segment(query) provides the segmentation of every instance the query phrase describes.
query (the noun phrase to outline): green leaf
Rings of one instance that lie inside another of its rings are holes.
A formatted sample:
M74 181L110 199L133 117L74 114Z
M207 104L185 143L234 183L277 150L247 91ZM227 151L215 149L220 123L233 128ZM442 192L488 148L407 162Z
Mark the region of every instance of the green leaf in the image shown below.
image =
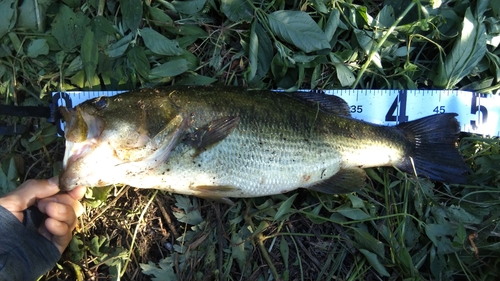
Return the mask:
M472 224L480 224L483 220L475 216L461 207L456 205L452 205L446 209L447 212L449 217L455 221L455 220L463 224L469 225Z
M120 4L122 15L122 20L124 27L129 29L133 32L138 28L142 17L142 7L141 0L120 0Z
M325 27L325 35L329 43L332 40L333 36L339 25L340 21L340 11L337 9L333 9L330 13L328 20Z
M443 52L439 51L439 54L437 62L437 71L434 77L433 81L436 86L440 85L442 86L446 85L448 78L446 75L446 71L443 56Z
M402 245L399 249L399 253L398 257L401 265L408 271L411 272L411 276L415 276L418 271L415 267L412 260L412 257L409 252L407 248L403 246Z
M247 81L251 81L255 76L258 68L258 64L259 60L258 61L259 47L259 36L258 38L255 28L256 30L256 25L258 25L258 21L254 21L252 24L250 33L249 44L249 62L250 66L247 73L246 77Z
M158 8L154 7L148 6L148 10L150 14L152 19L157 22L161 23L161 25L164 25L168 23L173 23L173 21L170 16L169 16L162 10Z
M81 56L77 56L72 60L65 70L65 74L68 75L73 74L78 71L82 69L82 61Z
M367 213L361 210L356 208L352 208L347 205L344 205L336 209L337 212L344 216L353 220L363 220L368 219L371 217Z
M252 8L249 3L245 0L221 0L221 11L231 20L235 22L239 22L243 21L250 22L253 18L253 12Z
M375 253L381 258L385 258L385 247L383 243L379 240L375 238L366 230L362 228L355 227L351 227L355 232L354 236L356 241L361 247L358 246L358 248L363 249L365 249Z
M312 5L318 12L326 14L327 12L328 14L328 10L323 0L312 0Z
M197 208L197 204L191 202L191 199L188 197L179 195L175 195L176 201L175 205L184 212L174 212L174 216L180 221L192 225L197 225L204 221L204 220Z
M84 257L85 253L84 249L83 242L80 238L79 235L74 235L69 245L70 252L70 256L71 260L75 262L79 261Z
M364 206L363 200L358 197L358 196L354 194L348 193L347 196L351 202L353 208L363 208Z
M6 72L7 70L6 66L2 64L0 64L0 80Z
M392 6L388 5L385 5L380 11L373 22L373 26L376 28L388 28L392 26L394 24L395 20L394 10Z
M427 236L433 243L436 247L438 253L451 253L457 250L453 247L451 239L456 233L456 229L449 224L425 224L425 232Z
M178 277L175 273L173 269L173 264L170 263L168 264L162 260L159 264L158 268L154 263L148 260L148 264L139 263L142 270L142 273L147 275L154 276L156 276L150 279L153 281L177 281Z
M334 63L336 69L337 77L340 82L342 87L345 87L352 86L355 81L355 76L349 68L342 63Z
M365 53L368 54L371 52L374 41L373 36L373 32L365 31L367 30L354 29L354 33L358 42L360 48L362 48Z
M99 47L103 49L107 48L109 45L110 38L116 39L114 37L114 35L118 33L117 32L114 28L111 22L107 19L101 16L98 16L92 19L92 29L94 32L95 40L96 40Z
M495 81L498 82L500 81L500 57L488 51L487 50L486 55L487 57L490 62L490 68L494 75Z
M110 193L110 190L114 187L110 186L107 186L103 187L95 187L87 189L87 193L86 198L88 198L87 203L88 204L93 207L97 207L106 202L107 198Z
M86 79L88 83L90 89L94 77L96 68L98 63L98 56L97 43L94 34L90 28L87 28L84 37L81 47L81 54L83 67L85 74Z
M241 269L242 268L243 268L247 259L247 257L245 249L245 241L242 237L242 232L248 231L248 229L240 229L238 232L234 231L231 237L231 252L232 258L236 259L237 262Z
M187 66L188 70L194 71L198 66L199 64L199 58L195 55L187 50L183 50L183 52L180 56L176 56L175 59L185 59L186 61Z
M74 9L78 8L81 3L79 0L63 0L61 1L70 7L70 8Z
M305 52L311 52L331 48L325 34L319 27L315 21L305 12L298 11L280 10L267 15L269 26L274 33L284 40L294 45Z
M18 177L19 177L14 157L11 157L9 162L9 166L7 174L7 179L12 182L13 182L17 181Z
M188 0L184 1L172 1L172 4L178 12L185 14L195 14L201 11L203 8L206 2L206 0Z
M17 1L15 0L4 0L0 1L0 38L1 38L9 32L14 26L16 22L17 12L16 14L16 9Z
M45 39L33 39L29 44L27 50L27 56L32 58L36 58L40 55L47 55L49 52L49 47Z
M45 33L45 23L47 18L46 11L50 4L54 2L53 0L39 0L35 1L17 1L20 5L17 12L18 16L17 21L16 28L24 28L41 33Z
M87 27L91 20L81 12L75 13L66 5L61 5L58 13L54 19L52 23L52 34L56 39L59 45L63 50L67 52L71 52L75 51L77 47L81 46L85 32Z
M440 79L434 80L436 86L450 89L460 82L461 79L470 73L484 56L486 52L486 30L484 24L474 18L470 8L467 8L464 19L461 33L455 42L451 53L447 55L443 67L438 70L438 77L446 77L446 83Z
M464 244L466 239L467 239L467 233L465 228L463 224L461 223L459 224L458 225L457 233L456 235L459 240L462 244Z
M334 66L335 66L337 77L343 87L345 87L352 86L355 81L355 76L352 72L336 54L332 53L330 53L330 58Z
M170 25L164 28L171 33L183 36L194 36L198 38L205 38L209 37L208 33L204 30L198 26L194 25Z
M359 249L360 252L366 257L368 261L378 273L385 277L389 277L390 275L382 264L379 260L377 256L373 253L368 251L368 250L363 249Z
M292 211L290 208L298 194L299 193L296 193L281 204L276 213L274 216L274 220L279 220L283 219L284 216L292 212Z
M284 235L281 239L280 244L280 252L284 262L286 270L289 266L289 256L290 252L288 243L285 238Z
M99 257L104 255L104 253L101 253L101 248L103 244L107 241L107 238L103 236L94 236L91 240L90 242L89 251L92 255Z
M145 28L140 31L141 36L144 40L145 45L153 52L160 55L164 55L171 56L180 55L184 52L179 46L177 42L173 40L167 38L161 34L150 28Z
M0 195L3 195L11 191L17 187L12 183L12 182L7 179L7 176L0 166Z
M498 18L500 15L500 1L490 1L490 7L492 10L495 17Z
M189 69L188 64L188 62L184 59L178 59L176 60L170 61L160 65L152 69L149 76L149 79L155 79L168 77L172 77L176 76L185 72Z
M476 7L474 17L478 19L481 18L486 11L490 5L491 0L477 0L476 2L475 0ZM494 0L493 2L495 2Z
M143 48L138 46L134 46L134 47L130 49L127 53L127 57L130 61L134 67L134 68L142 77L146 78L149 76L150 72L151 71L149 62L144 52Z
M351 9L353 20L352 18L352 23L356 23L355 27L364 26L362 25L367 24L370 22L370 18L368 13L367 11L367 7L363 6L360 6L356 5L355 7L354 5L354 10Z
M21 41L15 32L9 32L8 35L11 42L14 48L13 49L20 54L22 54L22 46Z
M175 84L180 85L208 85L213 83L218 80L216 78L200 75L191 75L180 80Z
M261 79L266 76L270 68L271 62L274 54L271 40L269 36L262 26L255 20L255 33L258 39L257 65L257 70L255 75L251 81L256 81Z
M132 39L133 39L133 35L134 34L130 33L128 35L122 38L118 41L110 45L108 49L106 51L107 55L111 58L115 58L120 56L123 55L130 44Z

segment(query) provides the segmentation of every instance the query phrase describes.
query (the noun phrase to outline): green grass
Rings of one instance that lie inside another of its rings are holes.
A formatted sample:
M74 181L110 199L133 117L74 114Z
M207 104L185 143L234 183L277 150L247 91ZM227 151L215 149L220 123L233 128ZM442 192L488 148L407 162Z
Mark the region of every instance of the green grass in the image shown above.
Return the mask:
M167 1L38 1L40 8L35 12L28 12L34 1L3 0L0 4L0 100L2 104L29 105L47 105L52 91L87 89L113 90L172 84L203 84L218 83L256 88L373 89L460 89L495 94L500 84L500 51L495 43L500 35L499 1L451 0L433 9L428 1L268 1L213 1L209 0ZM498 139L464 134L458 147L473 170L469 185L451 185L419 179L391 168L369 169L370 182L360 193L335 196L300 190L281 195L251 199L236 199L233 206L194 198L121 186L89 189L86 199L87 212L82 218L71 245L59 263L43 280L75 279L86 280L281 280L498 280L500 258L500 160ZM39 119L0 116L0 125L27 124L28 130L24 135L0 137L0 194L9 191L28 178L50 177L59 171L64 150L63 140L55 137L55 127Z

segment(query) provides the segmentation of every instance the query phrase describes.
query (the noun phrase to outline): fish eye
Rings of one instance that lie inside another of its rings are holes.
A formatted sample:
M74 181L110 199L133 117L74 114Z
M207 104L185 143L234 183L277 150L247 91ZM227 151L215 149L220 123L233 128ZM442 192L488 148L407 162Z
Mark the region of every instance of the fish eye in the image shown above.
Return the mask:
M100 110L104 109L108 106L107 99L106 97L101 97L97 99L93 102L94 107L98 110Z

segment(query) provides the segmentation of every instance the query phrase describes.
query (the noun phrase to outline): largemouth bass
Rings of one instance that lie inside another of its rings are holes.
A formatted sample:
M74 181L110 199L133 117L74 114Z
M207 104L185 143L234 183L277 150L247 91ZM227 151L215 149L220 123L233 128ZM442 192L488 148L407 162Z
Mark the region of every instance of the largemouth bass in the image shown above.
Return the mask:
M246 90L238 88L209 86L173 87L135 90L112 97L102 97L87 101L74 109L60 108L66 122L66 149L60 183L62 190L70 190L77 186L104 186L114 184L126 184L139 188L155 188L177 193L212 198L265 196L287 192L299 188L307 188L328 193L342 193L356 191L365 185L366 175L363 168L382 166L394 166L408 173L450 183L464 183L469 169L456 148L459 126L453 113L435 115L395 126L379 126L351 118L348 105L341 98L313 92L279 93L262 90Z

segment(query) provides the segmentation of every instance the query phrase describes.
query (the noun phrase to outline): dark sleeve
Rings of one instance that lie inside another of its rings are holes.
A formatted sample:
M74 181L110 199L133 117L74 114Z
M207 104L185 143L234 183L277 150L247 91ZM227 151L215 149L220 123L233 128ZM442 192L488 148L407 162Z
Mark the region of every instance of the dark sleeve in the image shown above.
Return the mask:
M0 280L25 280L27 281L36 280L42 275L51 270L60 257L60 253L53 243L47 239L38 232L38 227L43 220L43 215L37 208L32 207L24 212L25 219L22 224L11 212L0 206Z

